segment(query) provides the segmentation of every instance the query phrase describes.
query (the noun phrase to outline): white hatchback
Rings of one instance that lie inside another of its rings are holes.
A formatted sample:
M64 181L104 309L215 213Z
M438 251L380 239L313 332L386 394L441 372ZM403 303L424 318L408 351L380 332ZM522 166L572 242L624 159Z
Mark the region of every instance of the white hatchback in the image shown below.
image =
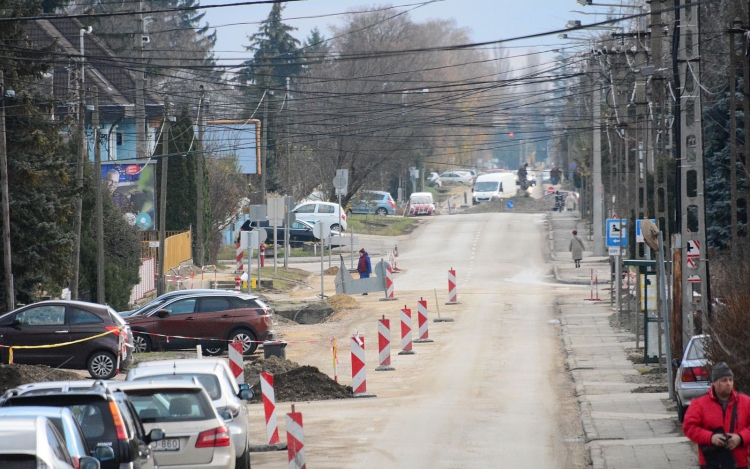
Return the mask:
M296 219L314 223L321 222L326 224L333 230L346 231L347 226L345 210L337 203L315 201L317 202L307 202L297 205L293 210L296 214Z

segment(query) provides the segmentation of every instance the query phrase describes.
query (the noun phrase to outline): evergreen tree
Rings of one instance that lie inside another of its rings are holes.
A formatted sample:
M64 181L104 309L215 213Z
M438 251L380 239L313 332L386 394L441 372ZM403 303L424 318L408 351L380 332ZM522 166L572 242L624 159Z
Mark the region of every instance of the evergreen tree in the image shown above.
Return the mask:
M731 237L731 193L729 184L730 176L729 124L728 115L729 96L726 92L723 97L714 104L704 110L704 171L706 222L706 233L707 243L712 247L718 250L724 249ZM738 168L738 176L742 170Z

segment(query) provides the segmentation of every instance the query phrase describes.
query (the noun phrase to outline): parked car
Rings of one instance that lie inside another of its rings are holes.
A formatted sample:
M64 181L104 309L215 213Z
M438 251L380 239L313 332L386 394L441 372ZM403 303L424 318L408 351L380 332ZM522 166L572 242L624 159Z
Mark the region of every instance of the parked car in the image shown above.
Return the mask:
M688 343L681 361L676 358L673 360L672 367L677 369L675 376L675 394L677 402L678 416L678 420L682 422L688 407L692 399L699 397L707 393L711 385L709 362L705 357L704 348L709 335L698 335L692 337Z
M27 407L0 407L0 421L10 418L25 417L46 417L58 431L64 440L66 448L72 460L75 469L81 469L81 460L92 455L99 461L109 461L115 457L112 448L104 446L99 447L94 451L90 451L83 430L69 408L31 406ZM90 386L85 380L80 382Z
M460 169L459 172L463 172L468 173L471 175L473 181L477 181L476 180L478 176L476 171L472 169Z
M211 400L203 387L197 382L169 380L160 380L153 383L141 381L113 382L107 386L125 393L140 417L146 431L156 428L164 429L164 438L152 444L154 459L157 467L188 467L192 469L235 469L235 450L228 426L212 405ZM225 417L231 420L231 415L224 410Z
M428 178L428 184L429 186L438 187L442 187L442 180L440 179L440 175L436 172L431 172Z
M297 219L313 223L320 222L328 224L329 228L345 232L347 227L346 214L344 210L338 203L322 202L308 202L297 205L293 210L296 214Z
M200 344L205 355L219 355L227 349L227 343L237 340L243 343L244 354L251 354L256 350L258 343L275 337L275 333L272 329L272 309L255 295L228 292L224 294L204 293L180 296L167 301L156 309L144 314L127 318L134 337L135 351L140 352L148 352L153 349L162 350L170 350L191 348Z
M199 359L160 360L156 361L141 362L134 368L129 371L126 380L140 382L154 382L172 380L178 380L192 382L197 380L206 391L210 398L215 409L221 414L225 414L225 421L231 426L230 431L235 451L235 463L236 469L250 469L250 456L248 418L248 413L245 401L252 399L253 393L246 384L241 386L237 384L225 359Z
M202 293L213 294L211 293L220 294L234 293L230 290L210 289L189 289L185 290L178 290L162 294L153 300L138 308L133 310L118 312L119 316L124 317L136 315L141 315L151 311L155 308L163 304L167 301L173 298L190 294Z
M0 419L0 467L10 469L100 469L99 461L89 456L83 456L78 461L78 466L74 462L66 447L65 440L49 419L42 416L16 416Z
M395 212L395 202L389 192L381 191L360 190L351 200L349 209L346 215L351 215L352 213L363 214L393 215Z
M431 193L427 192L415 192L410 195L408 209L409 216L428 215L434 215L435 211L435 205Z
M111 332L98 338L83 341L62 347L19 349L13 349L13 362L21 364L36 364L75 369L87 369L94 379L111 379L119 370L126 370L133 362L133 339L129 328L122 318L110 307L88 302L59 300L40 302L25 306L0 316L0 359L4 363L9 363L9 346L41 346L75 341Z
M461 184L471 186L473 182L473 179L470 173L463 172L457 171L452 171L448 172L443 172L440 176L441 181L446 184Z
M477 204L481 202L497 200L503 198L508 198L516 195L516 187L514 183L514 177L512 173L492 173L480 175L476 181L472 193L473 203Z
M111 460L101 461L101 469L120 469L128 467L134 469L155 469L150 444L162 439L164 435L162 429L153 429L147 434L135 410L125 394L108 388L104 382L99 381L84 389L72 387L66 382L46 382L21 385L6 392L1 399L3 407L43 406L69 408L78 421L84 433L89 448L110 447L115 455Z
M297 247L305 243L319 241L313 234L313 223L301 220L296 220L289 231L290 235L290 246ZM260 226L267 231L267 238L264 243L273 245L273 227L270 226L268 221L260 222ZM286 227L280 225L277 229L277 244L283 244ZM335 229L331 229L331 236L340 236L341 232Z

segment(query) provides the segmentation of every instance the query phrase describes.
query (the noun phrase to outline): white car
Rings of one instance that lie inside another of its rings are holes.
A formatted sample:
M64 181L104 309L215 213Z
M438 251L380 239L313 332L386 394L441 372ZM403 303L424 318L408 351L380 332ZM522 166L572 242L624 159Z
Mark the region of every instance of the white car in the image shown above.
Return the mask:
M228 424L235 450L236 461L235 465L236 469L250 469L250 454L248 419L248 412L244 401L251 399L253 394L247 385L241 387L237 384L226 360L218 358L161 360L141 362L127 373L126 381L145 381L156 382L160 380L180 380L192 383L196 379L205 389L218 413L231 418L226 420Z
M473 179L470 173L458 171L448 171L450 172L445 172L440 175L441 182L448 184L463 184L469 186L473 184Z
M326 224L333 230L346 231L347 225L345 210L337 203L325 202L315 201L317 202L307 202L297 205L293 210L297 219L313 223L321 222Z
M154 459L158 467L179 467L183 469L235 469L236 453L228 427L212 405L211 400L205 390L197 381L192 383L173 380L160 380L155 382L138 381L109 383L108 387L114 388L124 392L133 405L147 431L157 427L164 430L164 439L152 443ZM224 417L231 419L229 413L225 411Z
M49 419L41 416L31 416L23 417L17 416L0 419L0 468L20 468L73 469L100 469L100 462L91 456L81 457L75 464L67 450L65 441Z

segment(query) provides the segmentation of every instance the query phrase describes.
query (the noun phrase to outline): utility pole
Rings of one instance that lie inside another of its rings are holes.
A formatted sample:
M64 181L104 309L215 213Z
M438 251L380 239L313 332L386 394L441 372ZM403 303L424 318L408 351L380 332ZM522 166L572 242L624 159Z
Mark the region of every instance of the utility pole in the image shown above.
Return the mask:
M193 262L199 267L203 266L204 260L204 188L204 148L205 101L205 91L202 85L200 87L200 95L198 113L198 138L200 146L196 156L196 182L197 186L196 191L196 258Z
M654 149L655 168L654 179L655 183L654 194L655 198L654 202L655 214L657 225L665 235L665 241L669 240L669 222L667 174L669 164L667 124L668 107L665 97L665 82L663 67L663 15L661 11L663 7L663 0L652 0L651 5L651 62L654 68L654 74L651 78L651 100L653 104L652 135L651 139Z
M101 164L100 130L98 92L94 91L93 99L94 109L92 115L92 128L94 149L95 165L94 178L95 182L96 204L96 225L97 265L97 290L96 298L98 303L106 305L105 294L104 242L103 217L103 198L102 189Z
M600 256L604 255L604 227L603 200L601 140L601 89L598 80L593 79L592 86L593 146L593 181L592 185L593 205L593 252L594 256Z
M698 314L707 319L709 311L708 286L706 259L705 215L702 128L701 121L702 109L700 88L697 83L701 75L700 60L699 5L689 0L680 0L678 54L677 58L678 74L677 93L679 97L680 127L680 214L682 277L682 326L683 347L695 333L694 317ZM693 294L694 291L700 294L697 301ZM699 254L694 255L695 249L699 249Z
M162 135L162 149L161 168L159 214L159 226L158 275L157 294L161 295L166 292L165 265L166 215L167 185L168 170L170 125L169 116L169 102L165 99L163 132Z
M730 87L729 98L729 122L730 126L728 142L730 149L730 192L731 214L730 251L732 258L739 259L742 254L741 250L744 246L746 237L740 237L739 228L738 205L737 201L742 198L738 185L737 164L747 145L748 137L746 133L743 144L739 142L737 115L738 110L744 112L747 101L747 80L743 86L744 98L740 104L737 98L737 70L744 70L742 76L743 80L747 79L744 37L745 31L740 16L743 2L733 1L731 7L731 15L734 19L729 32L729 53L730 57L729 74L729 83Z
M261 164L260 173L261 177L260 184L260 189L259 204L265 204L266 186L266 170L268 147L268 97L271 93L267 90L264 94L264 101L262 127L262 145L261 149L262 153L261 158Z
M80 46L81 56L79 65L78 88L78 96L79 100L78 111L78 121L79 143L76 166L76 194L73 201L73 232L74 238L73 243L71 268L72 274L69 286L72 300L78 300L78 295L80 260L80 247L82 216L82 194L83 188L84 166L85 162L88 158L87 140L85 130L85 114L86 110L85 103L84 82L85 70L84 39L85 29L80 29Z
M142 1L138 0L137 5L137 14L135 15L136 27L135 45L137 54L137 69L135 73L135 99L136 147L136 158L147 158L146 138L145 99L144 83L145 85L145 72L143 48L143 24Z
M286 167L286 189L287 193L292 193L291 188L291 155L290 134L291 116L290 81L290 77L286 77L286 95L285 99L287 104L286 123L286 158L287 162Z
M9 201L7 155L5 110L5 99L6 93L4 81L4 73L0 69L0 182L2 202L2 222L3 244L3 270L5 281L6 311L12 311L15 305L14 296L14 284L12 271L11 252L9 208Z
M636 203L635 208L635 216L636 220L649 218L648 187L648 174L649 170L648 157L648 136L649 132L648 117L648 102L646 98L646 79L643 72L647 61L647 53L642 44L645 33L639 30L636 34L635 42L636 46L635 61L637 72L635 76L635 103L636 107L635 128L636 137L635 148L636 155L635 164L636 171L635 178ZM640 246L636 246L635 252L636 258L643 258L639 248L644 246L642 242Z

